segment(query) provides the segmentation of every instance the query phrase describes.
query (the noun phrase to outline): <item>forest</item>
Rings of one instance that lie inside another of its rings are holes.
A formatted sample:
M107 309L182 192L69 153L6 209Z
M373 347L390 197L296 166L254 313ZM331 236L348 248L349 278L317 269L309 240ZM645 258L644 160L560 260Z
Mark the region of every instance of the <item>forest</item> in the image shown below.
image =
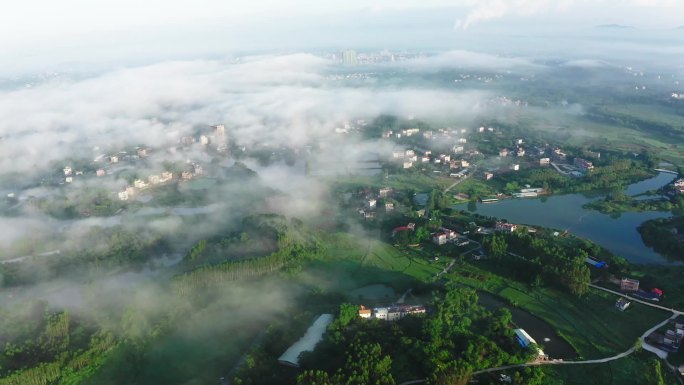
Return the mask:
M235 384L244 385L261 384L266 377L271 384L324 385L391 385L418 378L427 378L429 384L441 385L454 384L468 384L474 371L503 364L526 362L536 355L536 347L521 348L513 337L511 313L504 308L493 314L479 305L476 291L449 284L434 292L427 314L407 316L393 323L376 319L363 319L358 316L358 306L347 303L340 304L335 319L314 351L301 354L299 373L276 362L277 355L262 353L263 349L270 349L268 344L250 353L248 364L236 375ZM521 384L545 384L543 373L535 371L520 372Z

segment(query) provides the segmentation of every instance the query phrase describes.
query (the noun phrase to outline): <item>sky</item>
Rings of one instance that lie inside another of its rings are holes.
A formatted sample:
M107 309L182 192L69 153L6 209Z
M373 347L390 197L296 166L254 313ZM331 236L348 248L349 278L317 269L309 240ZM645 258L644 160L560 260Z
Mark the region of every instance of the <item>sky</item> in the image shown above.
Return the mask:
M624 24L652 30L670 30L684 24L684 2L675 0L374 0L323 1L305 0L282 1L274 0L227 1L219 0L198 0L190 2L181 0L108 0L95 2L84 0L28 0L7 2L0 14L0 74L48 67L52 65L92 62L107 63L148 63L160 58L184 58L215 53L250 51L299 51L330 48L459 49L459 44L479 34L496 33L573 34L579 29L602 24Z

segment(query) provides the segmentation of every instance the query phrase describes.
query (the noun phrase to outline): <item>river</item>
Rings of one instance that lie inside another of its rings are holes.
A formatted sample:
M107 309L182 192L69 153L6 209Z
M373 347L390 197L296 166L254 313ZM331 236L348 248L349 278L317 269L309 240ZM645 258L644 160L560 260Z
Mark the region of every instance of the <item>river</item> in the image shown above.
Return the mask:
M606 215L594 210L583 209L583 205L600 197L588 197L581 194L567 194L531 199L510 199L488 204L476 203L465 203L454 205L455 209L471 211L482 215L506 219L511 222L566 230L573 234L590 240L633 263L652 264L674 264L661 255L644 245L636 227L648 220L671 216L670 212L628 212L617 215ZM660 172L657 176L628 186L625 191L630 195L635 195L660 188L673 180L675 175Z

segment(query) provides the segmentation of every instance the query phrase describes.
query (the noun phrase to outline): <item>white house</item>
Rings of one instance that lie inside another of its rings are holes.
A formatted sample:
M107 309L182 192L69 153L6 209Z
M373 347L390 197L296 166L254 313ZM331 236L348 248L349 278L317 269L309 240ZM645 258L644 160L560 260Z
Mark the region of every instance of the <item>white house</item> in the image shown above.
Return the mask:
M433 243L437 244L438 245L443 245L447 243L448 239L448 238L447 234L443 232L441 232L433 234L432 239Z

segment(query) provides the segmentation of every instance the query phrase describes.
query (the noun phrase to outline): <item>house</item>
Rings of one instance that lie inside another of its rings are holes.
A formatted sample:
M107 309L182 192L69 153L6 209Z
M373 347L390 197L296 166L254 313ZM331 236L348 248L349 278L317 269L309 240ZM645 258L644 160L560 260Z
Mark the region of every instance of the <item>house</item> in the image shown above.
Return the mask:
M450 162L450 167L451 169L460 168L465 168L470 166L470 163L466 160L456 160Z
M67 183L71 183L73 182L73 178L72 176L68 176L65 178L65 182Z
M136 179L134 182L134 187L141 189L143 189L147 187L147 183L144 181L140 179Z
M511 170L516 171L518 171L520 169L520 165L518 164L512 164L511 166Z
M501 232L506 232L510 233L514 232L517 228L516 224L507 223L503 222L496 222L495 226L495 230Z
M161 183L161 179L159 175L152 175L148 177L148 179L149 183L155 185Z
M392 188L382 188L380 189L378 194L380 198L386 198L391 195L392 191L393 192Z
M412 162L404 162L403 164L403 168L406 169L411 168L413 164Z
M385 211L388 212L395 210L393 209L395 208L393 203L385 203Z
M360 305L359 312L359 316L362 318L371 318L372 314L372 310L365 307L366 306Z
M193 170L195 175L202 175L203 173L203 169L201 165L197 164L193 164Z
M519 157L523 157L525 154L525 149L521 147L517 149L517 156Z
M494 174L490 172L485 172L484 175L485 180L491 180L493 178Z
M220 136L224 136L225 134L225 126L222 124L216 124L218 125L210 126L213 130L215 135Z
M450 162L451 158L450 155L442 154L440 154L439 157L444 163Z
M205 135L201 135L200 138L200 143L203 145L208 145L210 141L209 142L209 137Z
M366 219L374 219L376 215L376 211L364 210L363 209L362 214L365 220Z
M366 207L370 209L376 207L377 201L376 199L368 199L366 203Z
M617 308L621 311L625 311L630 305L631 303L627 298L621 297L616 301L615 306Z
M684 177L683 179L679 179L674 182L674 186L679 188L680 187L684 187Z
M392 237L393 237L398 233L403 231L414 230L415 228L415 223L410 223L405 226L400 226L393 229L392 233Z
M119 157L115 155L114 156L110 156L109 159L110 163L118 163L119 161Z
M404 315L399 308L391 308L388 310L387 317L386 321L395 321L401 319Z
M447 243L448 239L448 238L447 234L443 232L441 232L433 234L432 239L433 243L437 245L443 245Z
M574 165L580 169L585 172L594 168L592 162L590 162L582 158L576 157L574 160Z
M550 164L550 158L546 157L544 158L540 158L539 161L539 165L541 166L545 166Z
M386 320L388 319L389 308L374 308L373 310L374 318Z
M188 171L183 171L181 174L181 179L184 180L188 180L192 179L192 173Z
M134 196L136 192L136 188L132 186L128 186L125 190L129 197Z
M172 180L173 178L173 174L170 172L162 172L161 175L161 182L164 183Z
M105 175L105 170L103 169L98 169L96 172L96 176L100 177Z
M523 139L517 139L515 142L516 145L522 145L524 143Z
M147 149L143 148L139 148L138 150L137 148L137 155L142 158L147 156Z
M405 156L408 157L412 157L416 155L414 150L406 150L405 152Z
M425 163L430 161L430 157L428 156L422 156L421 158L421 162Z
M118 193L118 197L121 201L125 201L129 199L129 195L128 195L127 191L122 191Z
M72 175L72 168L68 166L66 167L64 167L63 172L65 176L68 176Z
M462 153L464 152L464 148L463 146L459 146L455 145L454 147L453 145L452 151L457 154Z
M509 152L508 151L507 149L501 149L499 152L499 156L502 157L507 157Z
M565 159L567 155L562 149L557 147L558 148L554 148L553 153L553 155L556 159L561 160L565 160Z
M189 136L184 136L180 138L180 143L183 145L192 145L195 141L195 139L193 137Z
M634 279L627 278L623 278L620 282L620 289L624 291L635 291L639 290L639 281Z
M455 231L447 228L441 227L440 227L439 231L443 233L447 236L447 240L452 240L457 238L458 237L458 233Z

